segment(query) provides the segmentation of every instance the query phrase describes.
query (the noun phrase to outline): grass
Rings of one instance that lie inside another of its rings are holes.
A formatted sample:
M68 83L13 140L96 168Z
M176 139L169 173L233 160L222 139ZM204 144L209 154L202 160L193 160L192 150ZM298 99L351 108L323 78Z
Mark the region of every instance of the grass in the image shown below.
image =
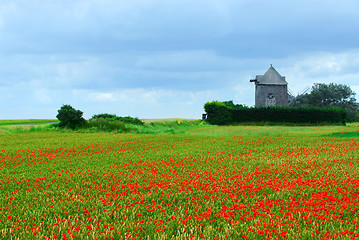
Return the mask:
M52 129L51 127L52 123L47 123L39 125L29 124L30 125L26 124L16 125L17 124L11 125L1 125L0 128L0 134L14 134L30 132L37 132L48 131Z
M335 133L328 136L339 137L359 137L359 131L355 131L357 132L351 132Z
M20 119L18 120L0 120L0 126L3 125L17 125L32 124L36 124L51 123L58 122L58 120L56 119Z
M225 126L222 131L216 128L218 136L180 134L172 135L88 133L51 131L47 132L29 132L0 135L0 239L6 239L219 239L347 239L359 237L358 168L359 142L354 138L317 137L304 131L307 136L231 136L235 131ZM172 122L164 124L183 128L187 131L196 129L211 130L212 126L195 126ZM331 131L325 127L314 130L325 134ZM242 131L248 134L258 127L249 127ZM225 137L225 132L232 132ZM355 129L359 126L348 126Z
M0 120L0 134L20 133L25 132L43 131L47 130L50 125L59 121L55 119L20 119L18 120Z
M93 133L100 131L115 133L144 134L180 134L193 135L216 136L255 136L259 137L264 136L282 137L309 136L325 136L348 137L358 137L359 123L349 123L345 126L337 126L333 125L327 126L276 126L268 125L264 126L252 125L228 126L219 126L209 125L200 120L176 119L146 119L144 125L122 124L119 129L108 128L107 130L94 127L85 129L77 130L77 132ZM54 120L40 120L0 120L0 133L21 133L30 132L53 131L72 132L72 130L63 130L54 128L52 124ZM46 124L37 125L37 123L45 123Z
M131 129L123 135L120 131L100 132L96 129L85 129L76 131L55 129L50 122L44 125L32 125L43 120L27 122L16 120L0 125L0 130L8 134L0 134L0 221L0 239L216 239L342 239L359 238L359 204L357 200L359 174L359 144L358 140L359 124L355 123L343 126L212 126L198 120L166 119L162 120L150 120L143 126L126 124L124 129Z
M148 123L163 123L167 122L184 121L196 121L195 119L191 119L179 118L166 118L164 119L141 119L143 122Z
M358 126L353 125L351 126L288 126L209 126L202 128L194 128L187 131L190 134L196 135L219 136L283 136L319 136L332 134L336 134L344 132L349 132L359 130Z

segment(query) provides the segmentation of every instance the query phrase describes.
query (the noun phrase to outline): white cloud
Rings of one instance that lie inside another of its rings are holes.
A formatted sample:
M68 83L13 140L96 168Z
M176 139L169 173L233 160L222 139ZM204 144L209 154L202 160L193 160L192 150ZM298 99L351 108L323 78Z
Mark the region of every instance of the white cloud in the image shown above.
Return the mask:
M52 103L52 98L50 96L49 90L47 89L39 89L34 92L34 96L37 101L41 103L49 104Z
M94 114L105 113L110 113L122 116L127 115L143 118L164 118L171 117L194 118L199 118L201 113L203 112L203 106L205 102L212 101L213 96L220 94L215 91L182 91L159 89L140 89L119 89L107 92L101 92L89 90L77 90L70 93L71 94L64 92L61 94L66 95L66 101L58 104L57 109L63 104L70 104L77 103L73 107L84 112L84 117L88 119Z
M327 75L337 74L341 72L342 68L346 65L348 56L347 57L347 54L340 53L342 54L326 53L320 53L320 54L313 56L311 56L295 64L294 68L298 69L298 70L306 73L306 75L310 75L314 77L320 75L318 76L323 76L323 74Z
M289 86L295 93L299 93L307 87L311 87L313 83L330 83L345 84L349 86L355 86L359 84L359 49L353 49L349 51L337 52L317 52L307 53L300 57L294 57L282 60L287 65L283 69L284 75L286 75Z
M208 71L219 71L231 69L242 65L244 61L230 57L220 56L212 50L187 50L182 51L170 51L155 53L148 54L139 56L135 64L136 67L141 68L150 69L171 70L175 70L182 69L185 71L196 71L198 72L203 70Z
M357 85L351 85L351 89L356 93L355 99L356 98L358 103L359 99L359 84ZM358 76L356 77L359 77L359 73Z
M10 15L15 11L17 7L15 3L13 2L1 2L0 5L0 29L6 22L6 18Z
M112 93L96 92L94 94L93 92L90 96L91 99L94 99L98 101L114 101L116 100Z

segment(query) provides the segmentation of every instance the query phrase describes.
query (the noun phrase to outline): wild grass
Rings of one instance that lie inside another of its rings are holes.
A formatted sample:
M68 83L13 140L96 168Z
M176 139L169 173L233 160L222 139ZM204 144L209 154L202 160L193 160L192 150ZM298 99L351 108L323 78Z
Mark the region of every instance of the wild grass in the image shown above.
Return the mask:
M351 132L337 133L329 135L329 136L336 137L359 137L359 131L355 131L357 132Z
M11 125L28 124L36 124L51 123L58 122L58 120L56 119L18 119L16 120L0 120L0 126L3 125Z
M182 121L198 121L194 119L177 118L165 118L163 119L141 119L143 122L148 123L163 123L167 122Z
M144 120L145 124L143 125L126 124L118 121L97 121L90 124L85 128L76 130L74 132L85 133L106 132L108 133L121 134L125 133L130 134L172 134L192 135L215 136L248 136L252 137L271 136L275 137L284 136L292 137L301 136L323 136L346 137L358 137L359 123L349 123L344 126L336 126L332 125L326 126L303 126L265 125L261 126L255 125L221 126L210 125L203 121L199 120L177 119L152 119L150 120ZM0 134L14 134L30 132L55 131L62 132L73 132L74 130L68 129L59 129L56 124L50 123L38 125L35 123L43 122L43 120L31 120L31 124L23 124L18 122L25 122L30 120L7 120L11 124L7 125L0 125Z
M37 132L50 131L54 130L51 123L46 123L48 124L35 125L31 124L31 125L26 124L16 125L0 125L0 134L14 134L30 132Z
M345 132L353 132L359 129L359 127L355 125L349 126L208 126L204 128L196 128L186 130L190 134L196 135L219 136L274 136L272 137L281 136L319 136L333 134L337 134Z

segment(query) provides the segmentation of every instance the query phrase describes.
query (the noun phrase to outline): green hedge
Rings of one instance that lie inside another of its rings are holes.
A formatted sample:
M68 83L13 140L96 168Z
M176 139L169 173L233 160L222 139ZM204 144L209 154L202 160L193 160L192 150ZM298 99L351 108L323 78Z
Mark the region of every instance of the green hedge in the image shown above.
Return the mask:
M345 123L346 115L347 113L345 109L341 108L326 108L310 107L306 108L284 107L247 107L240 105L234 105L232 101L222 102L213 101L211 102L207 102L204 107L207 114L207 119L208 123L218 125L223 125L246 122L266 122L287 123L310 124L324 123L339 124Z
M129 117L131 116L123 117L117 116L114 114L109 114L105 113L103 114L99 114L92 116L93 117L89 120L93 120L104 119L110 122L113 121L118 121L126 124L143 125L144 125L144 122L137 118Z

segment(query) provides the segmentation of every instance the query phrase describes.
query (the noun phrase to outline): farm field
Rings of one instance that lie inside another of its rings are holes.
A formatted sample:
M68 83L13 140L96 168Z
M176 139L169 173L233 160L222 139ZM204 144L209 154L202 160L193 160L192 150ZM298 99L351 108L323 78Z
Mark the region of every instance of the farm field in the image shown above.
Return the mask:
M187 132L193 135L221 136L245 136L260 137L264 136L283 137L294 137L296 136L300 137L311 136L326 136L344 133L354 133L353 136L359 136L359 123L350 123L345 126L216 126L208 125L204 127L198 128L192 128L187 130Z
M241 127L208 127L189 128L186 135L155 135L92 133L33 132L14 134L0 134L0 239L6 239L304 239L359 239L359 142L357 137L334 137L332 133L359 131L358 125L334 127Z
M58 122L58 120L56 119L20 119L16 120L0 120L0 126L3 125L11 125L28 124L34 124L45 123L49 123Z
M34 129L39 128L50 125L52 123L58 122L58 120L56 119L21 119L17 120L0 120L0 134L17 132L19 131L24 132L24 130Z

